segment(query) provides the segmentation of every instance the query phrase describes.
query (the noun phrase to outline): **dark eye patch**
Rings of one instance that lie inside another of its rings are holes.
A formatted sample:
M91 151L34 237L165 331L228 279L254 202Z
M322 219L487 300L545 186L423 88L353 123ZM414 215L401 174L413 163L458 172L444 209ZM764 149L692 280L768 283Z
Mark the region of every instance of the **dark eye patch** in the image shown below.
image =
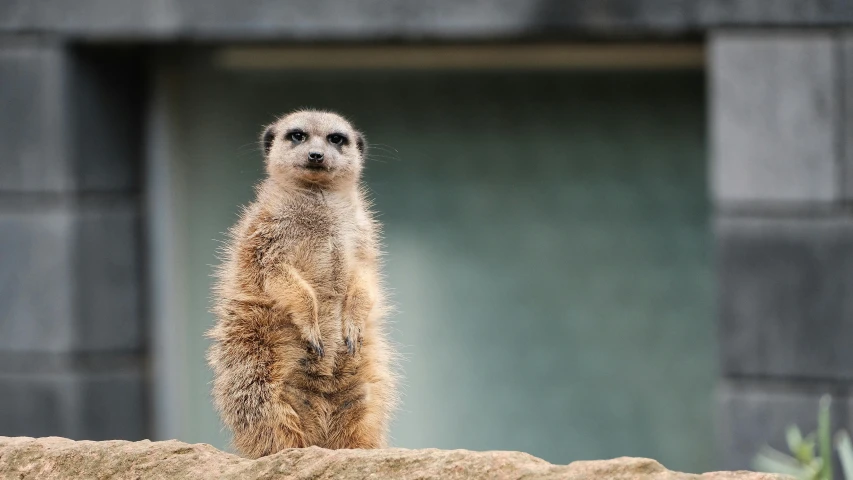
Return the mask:
M327 140L331 143L338 146L342 145L346 145L348 142L348 138L344 135L340 133L333 133L327 136Z
M308 139L308 135L304 131L297 129L292 129L285 134L285 138L289 140L294 143L301 143Z

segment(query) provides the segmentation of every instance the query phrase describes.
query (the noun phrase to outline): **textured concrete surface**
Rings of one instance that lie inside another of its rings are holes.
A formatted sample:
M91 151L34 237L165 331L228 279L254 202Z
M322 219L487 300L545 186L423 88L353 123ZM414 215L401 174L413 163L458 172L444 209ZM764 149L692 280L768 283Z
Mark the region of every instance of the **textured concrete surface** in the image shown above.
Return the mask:
M848 339L853 338L853 298L849 294L853 286L853 219L845 217L804 219L742 218L722 219L716 222L720 349L723 373L736 376L747 375L820 379L853 380L853 353Z
M818 31L811 33L722 33L712 35L709 52L711 107L711 139L715 151L712 166L712 184L714 197L721 202L789 202L830 201L841 197L838 144L841 133L838 122L842 93L837 79L840 69L836 59L837 40L832 34Z
M560 35L590 34L595 35L638 34L656 37L682 33L696 33L719 26L743 25L766 26L834 26L853 23L853 7L843 0L715 0L708 2L696 0L537 0L522 2L510 0L441 0L426 2L411 0L388 2L377 0L297 0L283 4L274 0L155 0L144 2L129 0L79 0L71 4L62 0L29 1L25 0L0 1L0 32L45 32L100 40L126 38L154 40L199 39L363 40L398 39L492 39L539 38Z

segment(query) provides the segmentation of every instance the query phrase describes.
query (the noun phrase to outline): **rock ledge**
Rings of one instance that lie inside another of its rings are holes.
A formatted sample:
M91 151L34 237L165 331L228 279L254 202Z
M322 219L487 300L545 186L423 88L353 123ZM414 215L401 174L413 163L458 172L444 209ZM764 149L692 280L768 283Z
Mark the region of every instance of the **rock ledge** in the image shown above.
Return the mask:
M103 479L107 478L224 479L274 478L279 479L541 479L610 479L615 480L650 479L714 479L775 480L789 477L747 472L719 472L696 475L669 471L654 460L627 457L600 461L578 461L565 466L553 465L530 455L518 452L481 452L429 449L418 450L396 449L374 450L327 450L315 447L289 450L257 460L250 460L218 450L208 444L188 444L177 441L150 442L106 441L102 442L76 441L55 437L34 439L26 437L0 437L0 478L33 479Z

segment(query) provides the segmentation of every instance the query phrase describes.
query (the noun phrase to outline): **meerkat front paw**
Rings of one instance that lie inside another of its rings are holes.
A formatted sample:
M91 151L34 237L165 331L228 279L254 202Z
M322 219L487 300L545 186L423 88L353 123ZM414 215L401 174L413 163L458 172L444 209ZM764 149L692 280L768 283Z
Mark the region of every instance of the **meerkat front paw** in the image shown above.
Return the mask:
M357 351L361 346L363 342L362 329L363 331L362 325L359 324L351 319L345 319L343 323L343 332L344 342L350 355L355 355Z
M316 354L318 358L323 358L325 354L323 343L318 325L316 323L302 333L303 338L307 345L307 351L312 354Z

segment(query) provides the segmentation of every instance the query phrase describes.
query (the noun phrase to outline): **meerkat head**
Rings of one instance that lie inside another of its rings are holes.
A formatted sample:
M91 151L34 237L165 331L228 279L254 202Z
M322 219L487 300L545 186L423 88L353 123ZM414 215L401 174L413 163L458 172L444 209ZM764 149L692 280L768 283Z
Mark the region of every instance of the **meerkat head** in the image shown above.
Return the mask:
M274 179L289 183L295 182L326 186L344 185L356 182L359 178L362 170L365 148L364 137L345 119L336 113L307 110L290 113L267 127L260 138L268 174Z

